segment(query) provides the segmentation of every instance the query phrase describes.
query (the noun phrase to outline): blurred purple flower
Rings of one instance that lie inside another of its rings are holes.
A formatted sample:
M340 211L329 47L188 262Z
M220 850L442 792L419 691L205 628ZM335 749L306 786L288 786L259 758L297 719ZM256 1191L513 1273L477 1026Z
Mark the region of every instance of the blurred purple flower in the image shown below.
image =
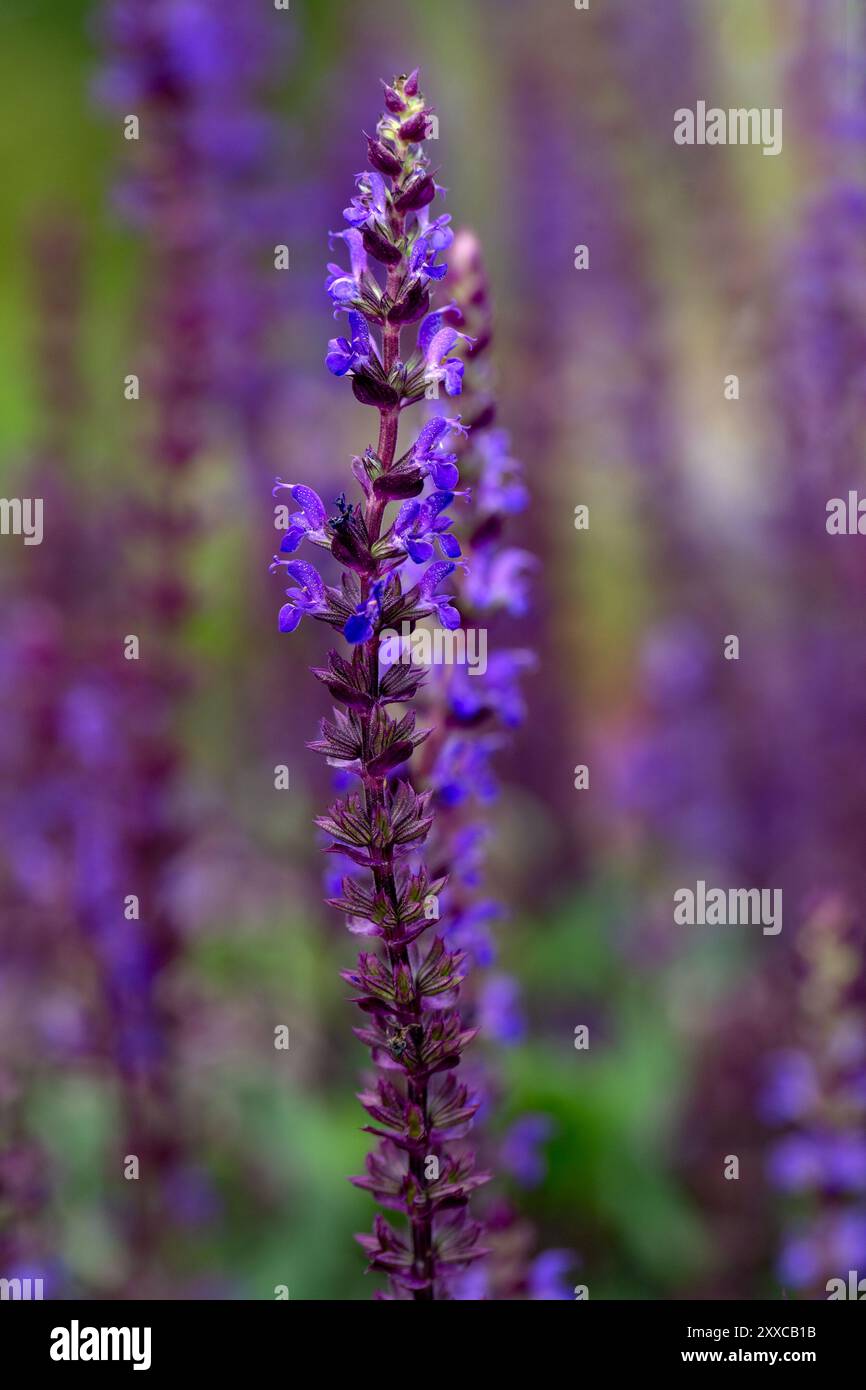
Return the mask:
M566 1301L574 1298L573 1289L568 1282L570 1270L574 1269L577 1263L575 1255L571 1251L555 1249L541 1252L530 1265L528 1298L538 1301Z
M552 1136L554 1131L553 1123L549 1116L542 1114L528 1114L522 1116L509 1127L501 1143L500 1157L503 1168L511 1174L520 1185L528 1188L537 1187L543 1182L547 1172L547 1162L542 1149Z

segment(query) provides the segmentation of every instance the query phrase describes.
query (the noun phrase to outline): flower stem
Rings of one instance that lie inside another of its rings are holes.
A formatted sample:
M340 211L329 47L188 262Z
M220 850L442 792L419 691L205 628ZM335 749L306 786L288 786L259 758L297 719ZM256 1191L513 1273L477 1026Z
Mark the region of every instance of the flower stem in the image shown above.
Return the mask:
M424 1287L414 1291L414 1300L430 1301L434 1300L432 1222L429 1204L426 1195L410 1216L416 1277L425 1281ZM399 426L400 404L381 409L378 454L385 472L391 467L395 458ZM428 1101L428 1080L425 1073L418 1077L410 1077L407 1084L408 1097L423 1116L425 1137L427 1129ZM385 807L385 778L367 778L365 782L366 803L371 822ZM374 871L374 880L377 890L389 896L399 921L398 896L393 866L390 862ZM400 353L400 327L385 326L383 333L383 359L385 370L390 370ZM365 518L371 542L378 539L385 507L381 500L370 498L365 509ZM409 1164L417 1189L423 1193L425 1184L423 1144L410 1152ZM369 642L370 694L378 698L378 632ZM402 965L411 971L408 946L394 947L385 940L393 967ZM420 1035L422 1028L420 1003L416 995L413 1002L410 1036ZM394 294L400 282L399 268L389 274L388 292ZM366 714L365 723L372 717Z

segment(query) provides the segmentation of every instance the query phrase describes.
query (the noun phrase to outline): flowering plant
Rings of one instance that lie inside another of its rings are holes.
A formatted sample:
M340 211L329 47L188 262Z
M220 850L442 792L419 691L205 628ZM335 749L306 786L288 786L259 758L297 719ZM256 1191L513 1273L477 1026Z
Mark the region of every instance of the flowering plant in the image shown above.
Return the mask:
M329 265L327 287L337 317L346 314L346 332L330 341L326 361L333 375L350 379L356 400L379 413L378 442L351 463L361 501L338 497L334 516L307 484L277 481L275 496L287 489L296 505L272 569L284 568L291 582L278 620L281 631L293 631L307 614L341 632L351 652L330 651L326 666L313 670L341 708L322 724L321 737L310 745L334 767L357 777L360 789L342 796L317 823L331 840L328 849L364 872L347 874L331 904L346 915L350 931L378 945L345 974L366 1021L356 1034L370 1049L379 1076L360 1096L379 1146L356 1183L406 1219L405 1229L396 1229L379 1214L372 1235L359 1237L373 1268L389 1275L390 1297L426 1300L450 1296L449 1280L483 1254L480 1225L468 1215L468 1195L485 1180L463 1142L479 1103L454 1072L476 1030L465 1028L456 1006L465 956L439 934L429 935L448 875L428 871L421 854L433 821L430 791L416 791L406 766L428 732L416 729L415 712L390 713L413 700L425 676L416 666L380 661L380 633L434 615L446 630L459 627L462 619L445 586L462 558L446 511L460 494L456 453L448 449L449 437L466 433L460 419L437 414L426 422L409 448L398 454L400 414L419 400L461 394L465 361L454 351L467 336L430 307L431 288L448 270L437 258L453 241L448 215L431 216L430 206L440 192L422 148L430 118L415 71L385 87L385 111L367 144L370 168L357 176L355 193L345 211L346 229L334 234L348 249L350 269ZM304 541L328 551L344 570L339 587L328 585L312 563L292 558ZM403 333L417 322L415 345L404 358ZM385 518L390 503L400 503L390 522ZM415 580L403 581L407 563Z

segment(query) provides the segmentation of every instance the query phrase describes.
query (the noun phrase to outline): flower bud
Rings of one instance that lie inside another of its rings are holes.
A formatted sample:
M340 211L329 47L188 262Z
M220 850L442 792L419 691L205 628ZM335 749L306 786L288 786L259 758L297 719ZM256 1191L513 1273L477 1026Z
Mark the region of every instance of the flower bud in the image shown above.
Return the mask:
M412 144L417 143L425 139L427 134L428 113L422 109L403 123L399 128L398 134L401 140Z
M398 403L399 397L395 389L386 381L381 380L377 377L363 372L355 372L352 377L352 387L354 395L360 403L380 408L388 408Z
M386 109L393 114L402 114L406 109L406 104L399 94L394 88L383 82L384 98Z
M432 202L435 196L435 185L432 177L428 174L420 172L413 175L395 199L395 206L399 212L416 211Z
M390 471L381 475L373 481L373 491L377 497L384 500L407 499L418 495L423 491L424 481L420 470L415 468Z
M423 317L429 307L430 298L429 293L423 281L418 278L413 277L405 284L402 292L395 303L389 311L387 316L390 323L406 324L414 322Z
M374 137L367 136L369 162L376 170L390 177L396 177L402 172L403 166L402 162L397 155L382 142Z
M363 574L370 572L375 567L371 553L362 539L350 525L340 523L334 531L331 546L331 552L336 560L346 567Z
M382 264L391 265L399 263L402 258L400 250L375 226L364 226L362 234L363 244L366 251Z

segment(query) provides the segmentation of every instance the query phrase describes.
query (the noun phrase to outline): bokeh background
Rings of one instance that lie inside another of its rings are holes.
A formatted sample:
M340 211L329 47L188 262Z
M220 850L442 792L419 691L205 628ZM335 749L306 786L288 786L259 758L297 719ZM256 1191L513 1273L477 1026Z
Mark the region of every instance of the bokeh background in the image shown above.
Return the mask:
M369 1200L345 1181L366 1152L355 1093L364 1059L339 975L355 954L337 916L321 906L323 863L312 822L330 787L307 743L326 704L306 668L325 651L323 630L278 636L271 482L281 474L334 496L366 440L367 416L321 361L332 326L323 266L380 108L379 80L418 65L441 124L435 154L455 225L473 228L484 246L494 303L500 410L532 495L520 538L540 559L521 639L539 654L526 688L530 716L498 763L504 787L484 815L493 830L490 879L510 913L496 924L495 999L485 1044L499 1083L482 1122L498 1179L482 1203L509 1275L495 1296L647 1299L823 1297L827 1278L866 1268L866 1036L863 941L866 715L863 538L826 534L826 502L861 482L866 372L864 8L844 0L593 0L588 13L563 0L295 0L285 13L262 1L5 1L0 26L5 71L0 128L0 428L3 496L45 499L44 544L0 536L0 912L0 1274L44 1277L47 1296L141 1298L369 1298L374 1286L351 1235L370 1226ZM784 930L675 926L672 892L702 877L709 885L783 888ZM696 104L784 108L784 151L675 146L673 111ZM740 661L722 658L727 635L740 636ZM590 767L590 789L574 790L576 765ZM123 138L128 114L140 115L140 139ZM574 269L576 245L590 247L590 269ZM274 269L274 246L289 248L290 269ZM573 527L578 504L590 507L589 530ZM276 1026L290 1028L289 1050L274 1049ZM126 1155L139 1156L139 1180L124 1177Z

